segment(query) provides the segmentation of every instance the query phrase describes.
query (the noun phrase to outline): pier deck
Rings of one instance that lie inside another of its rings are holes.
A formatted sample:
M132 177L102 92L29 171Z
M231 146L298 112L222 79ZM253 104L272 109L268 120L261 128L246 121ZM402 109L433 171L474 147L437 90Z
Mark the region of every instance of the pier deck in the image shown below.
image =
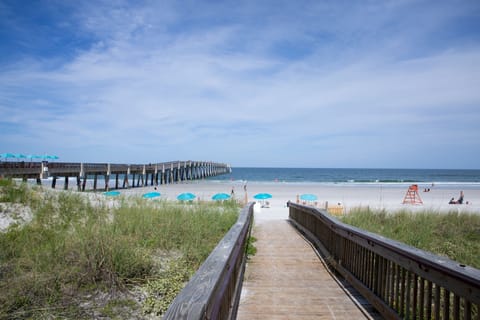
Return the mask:
M253 235L257 240L254 245L257 249L257 253L250 260L247 265L238 312L237 319L370 319L379 317L370 314L366 311L370 306L363 307L364 302L351 295L348 290L332 276L309 243L285 220L264 221L254 227Z

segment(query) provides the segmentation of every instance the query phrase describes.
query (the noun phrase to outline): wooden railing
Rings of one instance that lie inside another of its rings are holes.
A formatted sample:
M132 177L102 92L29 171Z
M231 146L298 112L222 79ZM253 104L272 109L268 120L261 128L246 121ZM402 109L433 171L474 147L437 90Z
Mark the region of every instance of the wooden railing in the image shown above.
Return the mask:
M189 319L193 320L206 319L235 319L239 301L246 260L246 251L250 232L253 221L253 203L248 203L241 211L236 223L223 238L180 293L171 304L163 319Z
M469 267L439 256L385 238L342 223L330 216L323 210L297 204L289 203L290 219L293 223L317 248L331 266L348 281L387 319L480 319L480 270Z

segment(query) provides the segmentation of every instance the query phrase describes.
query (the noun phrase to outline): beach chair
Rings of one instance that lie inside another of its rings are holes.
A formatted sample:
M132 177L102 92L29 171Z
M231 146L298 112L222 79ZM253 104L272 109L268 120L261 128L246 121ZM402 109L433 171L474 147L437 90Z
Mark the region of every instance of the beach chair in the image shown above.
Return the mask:
M344 213L344 208L341 204L327 207L327 212L331 215L338 216L342 216Z

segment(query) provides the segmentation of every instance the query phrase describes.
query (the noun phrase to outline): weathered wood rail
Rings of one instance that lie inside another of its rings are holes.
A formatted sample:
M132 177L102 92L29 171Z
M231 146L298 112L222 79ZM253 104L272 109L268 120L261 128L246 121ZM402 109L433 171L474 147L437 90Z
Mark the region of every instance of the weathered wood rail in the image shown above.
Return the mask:
M354 287L387 319L480 319L480 271L453 261L382 237L342 223L330 216L323 210L297 204L289 203L289 215L292 222L317 248L325 257L329 264Z
M114 189L139 186L155 185L173 183L181 181L201 179L231 172L231 168L228 164L202 161L176 161L151 164L121 164L99 163L80 163L48 162L44 161L42 162L0 162L0 177L20 178L24 180L31 179L36 179L40 185L41 179L52 178L52 188L55 188L57 179L63 177L64 179L64 189L68 189L69 177L76 177L76 182L78 189L84 191L86 187L87 178L93 178L93 189L97 191L97 186L98 176L103 176L105 184L104 190L110 189L110 179L115 178Z
M206 319L235 319L239 301L246 261L246 251L253 220L253 203L248 203L241 211L236 223L219 243L185 287L174 300L165 314L163 319L189 319L193 320Z

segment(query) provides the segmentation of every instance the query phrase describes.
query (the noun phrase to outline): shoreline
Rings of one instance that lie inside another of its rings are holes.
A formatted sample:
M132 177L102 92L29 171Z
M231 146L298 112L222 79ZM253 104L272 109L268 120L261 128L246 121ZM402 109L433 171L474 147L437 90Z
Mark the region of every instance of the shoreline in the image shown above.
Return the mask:
M212 196L217 193L224 193L231 194L233 188L235 200L242 203L255 201L255 224L267 221L288 219L287 201L295 202L300 194L315 194L319 199L314 202L304 203L322 209L329 207L340 208L340 212L348 214L352 209L361 208L368 208L374 210L384 210L393 213L404 210L411 212L431 211L441 213L447 213L451 212L480 214L480 186L474 188L463 185L457 186L430 186L430 192L423 191L426 186L419 185L418 194L423 201L423 205L402 204L410 184L400 185L383 184L377 185L357 185L310 183L254 182L246 182L247 191L245 195L245 181L224 181L196 180L156 186L148 186L125 189L117 189L122 197L128 200L133 198L140 199L144 193L159 192L161 196L144 201L154 201L158 200L178 202L176 197L181 193L189 192L196 195L195 201L204 201L213 202ZM119 198L106 196L103 191L97 190L97 192L89 191L81 192L77 190L75 185L69 185L69 190L63 190L63 183L57 183L57 189L50 188L49 181L44 179L43 190L51 192L74 192L86 196L94 203L106 203L110 208L119 205ZM258 193L268 193L272 195L268 207L263 208L253 196ZM449 204L450 199L459 197L461 191L465 192L464 204ZM8 212L20 210L12 208L2 208L0 220L7 222ZM35 186L34 182L28 185Z
M204 184L205 183L221 185L242 185L246 184L259 185L270 185L275 186L279 185L290 186L306 186L329 187L353 187L366 188L370 187L375 188L379 187L390 188L406 188L413 184L418 185L420 189L426 188L449 189L455 188L466 189L476 189L480 190L480 182L460 181L440 181L424 182L406 181L402 182L394 181L349 181L335 182L327 181L323 182L315 181L284 181L248 180L226 180L202 179L200 180L188 180L167 184L166 185ZM76 190L76 177L69 177L69 189ZM53 178L41 179L43 187L50 187ZM102 189L105 185L104 179L99 177L97 180L97 188ZM93 183L94 179L89 178L86 183L87 189L93 189ZM63 188L64 183L64 179L57 179L56 184L57 188ZM115 185L114 180L110 180L109 186L112 191ZM34 179L29 179L27 184L35 184ZM23 181L20 179L13 179L19 182ZM118 190L122 190L121 186Z
M155 191L162 193L159 199L177 201L176 196L181 193L190 192L197 196L196 200L211 201L211 197L217 193L224 193L231 194L232 188L236 199L244 203L245 197L244 185L247 186L248 201L255 201L253 196L258 193L269 193L273 196L269 201L270 207L263 210L279 208L285 208L287 201L295 202L297 196L306 193L318 195L317 207L324 208L326 203L343 206L347 210L358 207L368 207L372 209L399 210L405 209L415 211L427 210L480 212L480 184L476 185L459 183L451 184L419 184L418 194L423 201L423 205L401 204L411 183L393 184L334 184L293 182L295 183L246 181L236 180L230 181L208 180L195 180L172 184L153 186L148 186L125 189L116 189L124 196L140 196L144 193ZM460 205L447 204L452 197L458 199L461 190L465 192L465 203ZM63 190L63 184L57 182L57 190ZM76 191L76 185L69 185L69 191ZM49 189L48 181L44 182L44 188ZM99 190L94 194L101 194L104 192ZM429 192L423 191L430 188Z

